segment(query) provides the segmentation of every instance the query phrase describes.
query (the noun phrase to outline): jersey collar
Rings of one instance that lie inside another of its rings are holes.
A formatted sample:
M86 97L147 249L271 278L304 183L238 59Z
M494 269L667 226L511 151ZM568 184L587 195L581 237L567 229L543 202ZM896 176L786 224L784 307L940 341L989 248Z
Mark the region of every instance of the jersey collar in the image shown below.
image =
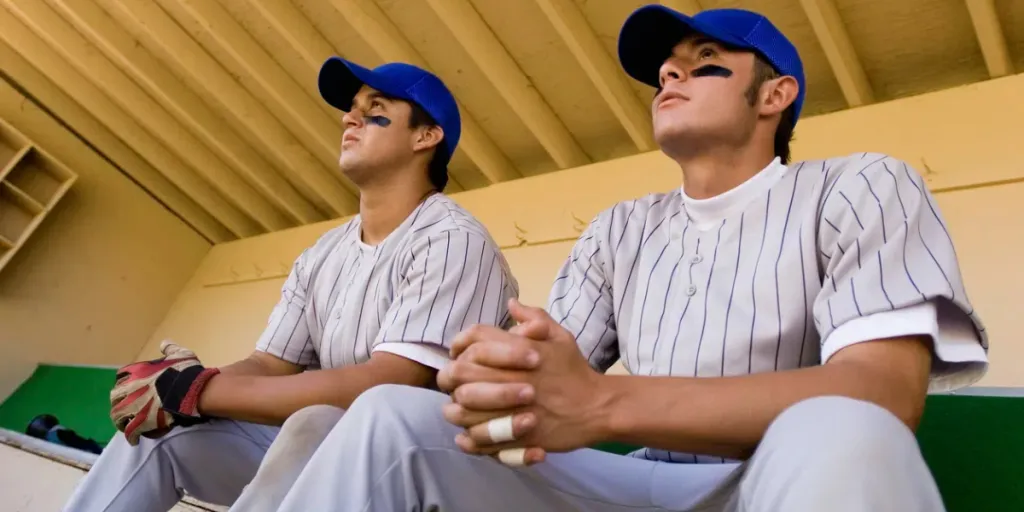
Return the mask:
M768 191L786 172L787 167L781 163L781 159L777 157L756 174L735 188L713 197L705 199L695 199L688 197L681 186L682 201L685 212L698 229L706 229L715 225L746 207L755 198Z

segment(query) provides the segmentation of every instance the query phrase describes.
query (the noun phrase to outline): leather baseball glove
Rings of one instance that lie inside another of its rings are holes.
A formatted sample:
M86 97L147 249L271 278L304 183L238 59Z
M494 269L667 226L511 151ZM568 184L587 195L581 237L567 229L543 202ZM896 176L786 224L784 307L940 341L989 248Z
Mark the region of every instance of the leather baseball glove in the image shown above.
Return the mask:
M175 426L187 426L205 422L210 418L201 415L198 410L198 400L203 388L210 378L219 373L219 369L203 367L197 357L192 351L165 340L161 345L162 358L134 363L120 368L117 373L115 385L110 395L111 405L111 418L117 429L123 432L131 445L137 445L141 435L155 439L165 434Z

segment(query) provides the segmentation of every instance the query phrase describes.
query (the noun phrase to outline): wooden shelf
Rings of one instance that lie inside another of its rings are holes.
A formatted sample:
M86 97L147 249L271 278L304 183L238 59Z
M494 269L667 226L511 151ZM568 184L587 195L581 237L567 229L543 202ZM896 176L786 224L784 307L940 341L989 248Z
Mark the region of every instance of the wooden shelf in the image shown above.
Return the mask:
M34 221L42 211L37 206L26 201L24 197L16 192L14 188L3 182L0 186L0 236L13 242L16 249L27 234Z
M30 149L31 145L30 141L18 131L5 123L0 122L0 178L1 180L10 166L25 152Z
M12 157L8 159L2 168L0 168L0 181L4 180L25 157L27 155L33 150L33 146L29 145L24 147L12 154Z
M45 209L53 205L73 182L75 178L75 174L61 164L38 149L32 148L13 167L9 172L6 178L1 178L3 182L14 186Z
M0 271L5 266L68 191L77 179L77 174L30 141L7 123L0 120L0 190Z

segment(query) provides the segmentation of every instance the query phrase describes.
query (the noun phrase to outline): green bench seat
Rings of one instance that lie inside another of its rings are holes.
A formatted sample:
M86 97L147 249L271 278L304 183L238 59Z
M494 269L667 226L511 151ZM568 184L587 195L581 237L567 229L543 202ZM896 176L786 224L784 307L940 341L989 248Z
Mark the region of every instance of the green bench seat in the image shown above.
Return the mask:
M925 412L917 433L919 444L943 496L948 512L1024 511L1024 391L1013 388L980 388L956 394L928 396ZM638 447L615 443L604 443L594 447L599 450L620 454L629 453Z

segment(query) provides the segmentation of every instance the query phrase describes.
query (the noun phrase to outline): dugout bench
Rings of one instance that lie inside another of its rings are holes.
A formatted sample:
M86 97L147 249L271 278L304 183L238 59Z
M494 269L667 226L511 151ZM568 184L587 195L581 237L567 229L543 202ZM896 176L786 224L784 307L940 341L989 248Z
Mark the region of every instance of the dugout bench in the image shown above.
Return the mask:
M925 412L917 432L917 437L925 458L938 484L948 512L1024 512L1024 388L970 388L951 394L930 395L927 400ZM603 451L623 454L632 451L637 447L614 443L606 443L593 447Z

